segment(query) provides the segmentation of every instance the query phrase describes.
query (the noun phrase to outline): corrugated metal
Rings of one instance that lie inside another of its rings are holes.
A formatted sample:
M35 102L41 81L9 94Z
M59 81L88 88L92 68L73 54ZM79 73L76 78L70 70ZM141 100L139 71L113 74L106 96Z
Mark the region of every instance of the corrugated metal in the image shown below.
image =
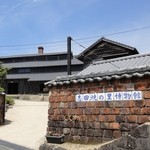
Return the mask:
M26 68L31 67L29 68L34 67L41 67L56 66L60 66L67 65L67 60L60 60L58 61L37 61L25 62L11 63L6 63L2 64L4 67L9 68ZM72 65L75 65L82 64L84 63L79 60L75 58L73 58L72 61Z

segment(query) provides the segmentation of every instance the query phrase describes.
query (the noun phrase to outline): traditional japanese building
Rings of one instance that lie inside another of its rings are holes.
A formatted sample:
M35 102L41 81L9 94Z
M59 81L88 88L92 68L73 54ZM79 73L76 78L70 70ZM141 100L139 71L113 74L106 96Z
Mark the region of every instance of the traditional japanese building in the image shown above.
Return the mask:
M8 68L8 73L6 77L5 84L6 93L9 94L35 94L47 92L46 91L44 84L44 82L51 80L52 80L57 76L67 75L67 53L65 52L47 53L43 53L43 48L39 47L39 52L38 54L28 55L21 55L4 57L0 57L0 61L1 61L3 66L7 68ZM83 69L83 64L84 63L72 56L72 74L76 74L77 73ZM41 51L42 48L42 53Z
M76 75L60 77L52 81L45 83L49 89L49 101L50 105L48 112L48 125L47 132L53 133L64 134L66 141L71 141L83 143L94 142L98 142L98 143L113 139L118 138L129 133L138 126L144 123L149 121L150 109L150 54L139 54L135 55L129 56L100 61L96 61L88 67ZM137 132L135 135L137 136Z
M93 61L98 60L105 60L120 57L126 56L130 55L139 54L139 53L136 48L130 46L114 41L107 39L103 37L104 38L101 38L90 46L76 57L84 63L84 68L93 63Z
M68 58L67 52L44 53L44 48L39 46L38 50L38 54L21 55L13 56L6 56L0 57L0 61L1 61L3 66L9 69L6 77L5 84L6 93L9 94L36 94L46 92L46 87L45 89L44 83L48 81L51 81L57 77L67 75L67 56ZM104 38L101 38L76 57L72 55L71 64L71 68L72 74L76 74L83 70L83 68L85 68L90 64L91 64L95 61L100 60L100 61L109 59L114 58L137 54L138 52L136 48Z

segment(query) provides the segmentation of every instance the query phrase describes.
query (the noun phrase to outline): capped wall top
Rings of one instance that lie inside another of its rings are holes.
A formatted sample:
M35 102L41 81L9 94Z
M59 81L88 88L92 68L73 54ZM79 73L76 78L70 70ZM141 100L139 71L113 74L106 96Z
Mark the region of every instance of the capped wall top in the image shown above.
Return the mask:
M142 77L142 76L146 75L150 75L150 53L146 54L140 54L123 57L108 60L100 61L96 61L88 67L76 75L71 76L57 77L55 80L45 83L45 85L52 86L60 85L65 84L76 83L80 82L81 83L88 82L92 82L95 80L96 80L100 81L104 79L109 80L113 78L119 79L122 78L130 78L134 76Z

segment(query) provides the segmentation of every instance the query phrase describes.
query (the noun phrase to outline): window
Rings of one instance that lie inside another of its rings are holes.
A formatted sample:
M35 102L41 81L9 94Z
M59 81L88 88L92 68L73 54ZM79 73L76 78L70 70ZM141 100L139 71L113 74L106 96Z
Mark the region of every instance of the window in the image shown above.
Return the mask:
M30 68L21 68L23 69L19 69L18 72L19 73L30 73Z

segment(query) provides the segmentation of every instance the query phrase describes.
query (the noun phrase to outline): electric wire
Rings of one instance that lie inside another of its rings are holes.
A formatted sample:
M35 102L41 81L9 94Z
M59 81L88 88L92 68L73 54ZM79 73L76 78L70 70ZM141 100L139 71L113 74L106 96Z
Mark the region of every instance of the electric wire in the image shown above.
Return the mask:
M72 38L72 42L73 41L78 45L83 48L85 49L87 48Z
M146 27L137 28L129 30L121 31L107 34L103 35L95 36L80 38L71 39L74 41L74 42L80 46L85 49L86 47L81 44L78 42L76 41L81 41L85 42L85 40L98 38L103 37L116 35L121 34L128 33L141 30L148 29L150 28L150 26L144 26ZM57 41L47 42L31 43L22 44L18 44L14 45L16 44L6 45L0 45L0 48L3 48L12 47L10 48L15 47L25 47L29 46L44 45L49 45L49 46L53 44L67 43L66 42L68 41L66 40L59 40Z
M111 33L106 34L97 36L88 37L75 39L76 40L80 41L81 40L92 39L102 37L111 36L121 34L132 32L141 30L148 29L150 28L150 26L144 26L146 27L137 28L129 30L122 31Z

